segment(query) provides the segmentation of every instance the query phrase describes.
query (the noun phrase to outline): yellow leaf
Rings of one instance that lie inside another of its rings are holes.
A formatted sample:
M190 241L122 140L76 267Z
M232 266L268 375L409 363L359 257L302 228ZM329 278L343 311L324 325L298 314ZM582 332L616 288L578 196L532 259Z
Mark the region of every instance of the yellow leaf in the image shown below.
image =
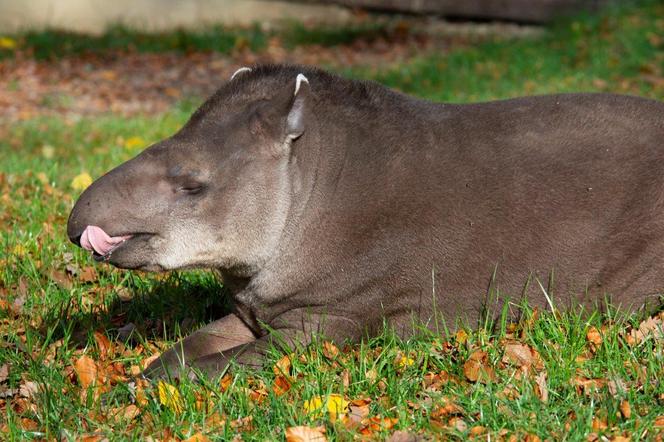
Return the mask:
M16 256L17 257L21 257L25 256L27 251L25 247L21 244L17 244L12 250L12 255Z
M72 188L77 191L82 191L91 185L93 181L91 177L87 172L83 172L75 177L74 178L71 183Z
M414 365L415 361L414 359L410 357L405 355L401 355L397 360L397 364L401 369Z
M349 402L344 399L341 395L336 394L332 394L324 398L320 396L316 396L304 403L304 409L306 413L315 417L320 417L323 411L323 405L325 402L325 408L328 413L330 420L333 422L341 415L345 414L348 410Z
M182 412L184 406L182 398L179 392L176 387L163 381L159 381L158 386L158 395L160 403L170 409L175 413L178 414Z
M12 49L16 48L17 44L17 43L14 39L7 37L0 37L0 48L3 49Z
M126 149L131 150L141 148L145 146L145 141L142 137L134 136L129 138L125 141L124 145Z

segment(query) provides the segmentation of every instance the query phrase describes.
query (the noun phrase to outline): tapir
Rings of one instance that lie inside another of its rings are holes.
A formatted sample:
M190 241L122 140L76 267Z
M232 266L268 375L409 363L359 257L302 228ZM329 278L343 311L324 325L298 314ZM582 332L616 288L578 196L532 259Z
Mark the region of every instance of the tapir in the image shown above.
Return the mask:
M95 259L121 268L154 271L198 268L215 269L232 295L233 312L186 337L145 369L146 377L217 375L231 362L257 367L270 347L300 348L319 335L335 341L355 342L381 333L386 325L405 338L425 328L449 331L460 325L476 326L481 319L521 300L540 308L593 308L601 303L630 311L660 306L664 279L664 103L655 100L603 93L559 94L468 104L435 103L406 95L372 82L348 79L315 68L293 65L264 65L240 69L210 97L178 132L108 172L84 191L70 213L67 230L70 240L93 253Z

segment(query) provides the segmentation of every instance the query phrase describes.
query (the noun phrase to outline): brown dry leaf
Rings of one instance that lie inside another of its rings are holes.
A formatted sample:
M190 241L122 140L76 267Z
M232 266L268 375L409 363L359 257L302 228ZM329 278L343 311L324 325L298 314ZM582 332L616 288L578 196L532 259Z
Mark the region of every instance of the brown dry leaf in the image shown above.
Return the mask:
M0 367L0 383L1 383L5 382L8 378L9 374L9 365L10 364L6 363L1 366Z
M370 412L369 407L370 402L371 404L371 399L360 399L351 401L348 408L348 416L344 418L344 423L348 428L359 425L362 421L368 417Z
M588 329L586 336L587 341L591 344L591 349L595 349L601 345L603 340L599 330L596 327L592 326Z
M114 408L110 409L109 415L115 420L132 420L138 416L141 411L136 405L131 404L126 406Z
M291 385L288 379L283 376L277 376L274 381L272 389L276 396L280 396L284 394L290 390Z
M344 388L348 388L350 385L350 372L348 369L344 369L340 375L342 386L343 384Z
M245 416L247 417L239 418L230 422L231 427L239 432L253 431L253 416Z
M102 434L98 433L93 433L91 434L86 434L79 436L76 440L76 442L105 442L109 440Z
M596 391L602 387L606 384L605 380L600 378L590 379L582 377L576 377L573 381L575 386L577 387L577 393L580 394L582 393L588 395Z
M222 392L223 392L227 391L230 386L231 385L233 380L233 376L230 374L226 374L221 378L220 383L220 388Z
M656 418L654 424L652 425L656 428L663 428L664 430L664 415L661 415Z
M156 353L146 358L141 362L142 368L144 370L154 361L160 357L160 353Z
M535 377L535 392L542 402L547 402L548 400L547 374L545 371L538 373Z
M386 439L386 442L418 442L424 439L415 434L404 431L398 430L393 433L390 437Z
M369 419L365 419L362 423L363 425L358 431L361 435L370 436L376 432L385 431L391 429L398 422L398 418L384 418L380 416L376 416Z
M215 412L208 416L205 421L205 425L209 431L213 431L218 430L225 426L226 420L222 415L217 412Z
M627 386L624 380L620 378L614 378L616 379L609 380L607 384L608 389L610 394L615 397L621 394L624 394L627 390Z
M292 365L290 355L285 355L279 359L273 367L273 371L276 376L283 376L290 377Z
M326 442L325 430L324 426L315 427L301 426L294 427L288 427L285 431L286 442Z
M182 442L210 442L210 439L206 436L199 432L200 433L196 433L188 438L183 440Z
M97 281L98 277L96 271L93 267L89 266L84 267L86 268L81 269L81 270L78 276L78 279L83 282L88 283Z
M430 418L436 420L442 420L442 418L452 415L462 415L464 412L464 410L450 399L444 398L443 405L439 406L435 408L431 411Z
M609 440L612 442L630 442L631 440L629 437L621 436L622 435L618 435L613 437Z
M657 339L664 339L664 319L660 316L656 317L650 317L640 323L638 329L631 330L630 334L632 341L638 344L648 337L651 336Z
M38 423L35 421L31 419L27 418L21 418L21 423L20 425L23 430L28 431L34 431L38 429Z
M626 400L622 400L620 406L620 411L622 415L625 419L629 419L631 416L631 407L629 401Z
M496 380L496 376L493 368L488 365L488 356L486 352L479 350L472 353L464 364L464 374L469 381L485 383Z
M485 427L477 425L475 426L473 426L470 430L470 435L473 436L478 436L483 434L487 431L486 427Z
M28 381L21 384L19 388L19 392L20 396L29 399L34 397L39 391L39 387L38 383L32 381Z
M598 417L594 417L592 421L591 429L596 432L601 432L607 429L608 427L607 419Z
M468 425L466 423L462 418L458 417L453 417L448 421L448 425L458 431L463 433L464 432L468 429Z
M84 390L95 383L96 383L98 374L98 367L94 360L86 355L82 355L80 358L75 361L74 365L74 369L77 375L79 382L79 384Z
M105 360L109 355L112 349L112 345L110 341L103 333L99 331L94 331L94 339L96 343L99 350L99 355L101 360Z
M504 349L503 362L511 364L520 367L530 367L533 362L531 351L528 345L518 342L509 342L505 344Z
M331 342L327 341L323 342L323 354L327 359L332 360L336 359L340 352L337 346Z

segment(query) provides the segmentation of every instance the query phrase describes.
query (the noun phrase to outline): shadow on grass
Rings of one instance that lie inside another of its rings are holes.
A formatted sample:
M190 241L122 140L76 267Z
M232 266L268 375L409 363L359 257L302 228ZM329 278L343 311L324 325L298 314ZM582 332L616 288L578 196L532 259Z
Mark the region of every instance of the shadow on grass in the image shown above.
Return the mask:
M76 344L85 345L94 331L100 331L109 337L133 346L146 340L175 341L208 322L219 318L229 313L231 308L229 293L211 272L173 272L162 278L128 273L125 282L115 290L130 299L126 301L117 296L112 296L112 301L104 303L105 308L75 308L76 300L71 300L52 310L43 318L40 333L44 336L50 335L52 341L69 336Z

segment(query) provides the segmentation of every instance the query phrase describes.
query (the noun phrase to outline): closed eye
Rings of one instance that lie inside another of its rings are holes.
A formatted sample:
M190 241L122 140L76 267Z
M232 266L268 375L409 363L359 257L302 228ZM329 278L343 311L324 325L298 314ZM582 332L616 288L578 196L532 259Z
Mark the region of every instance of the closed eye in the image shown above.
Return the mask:
M202 184L187 184L182 186L181 186L176 189L178 193L185 193L191 195L195 195L201 193L204 189L204 185Z

